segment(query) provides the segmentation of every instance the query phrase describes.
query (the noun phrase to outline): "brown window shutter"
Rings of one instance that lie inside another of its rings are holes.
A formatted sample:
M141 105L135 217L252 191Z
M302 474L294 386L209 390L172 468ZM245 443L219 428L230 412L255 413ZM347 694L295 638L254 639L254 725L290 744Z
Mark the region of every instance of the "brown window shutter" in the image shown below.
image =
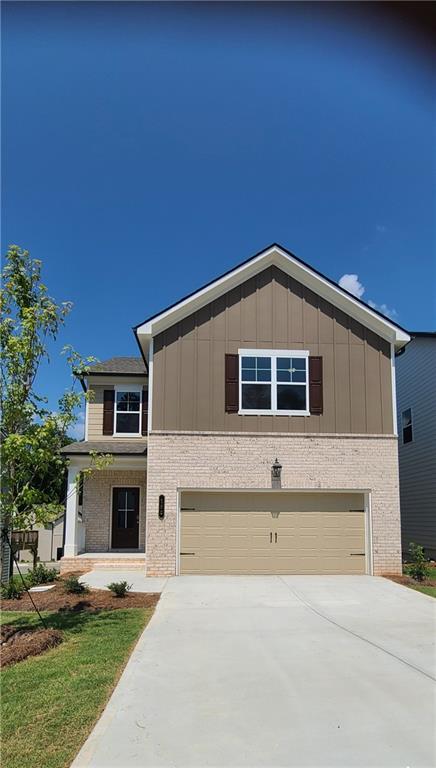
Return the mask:
M237 413L239 409L239 356L236 354L225 354L225 411L228 413Z
M309 356L309 391L310 413L314 415L318 415L323 413L323 378L322 357L318 356Z
M148 429L148 391L145 389L143 389L142 394L142 426L141 431L143 436L147 435Z
M113 389L111 390L104 390L103 405L103 435L113 435L114 429L114 403L115 393Z

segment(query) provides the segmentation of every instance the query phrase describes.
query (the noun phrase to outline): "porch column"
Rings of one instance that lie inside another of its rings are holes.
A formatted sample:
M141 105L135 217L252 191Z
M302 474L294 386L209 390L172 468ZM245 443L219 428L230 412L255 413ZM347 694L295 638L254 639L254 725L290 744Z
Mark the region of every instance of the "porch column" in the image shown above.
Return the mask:
M67 494L65 518L65 534L64 557L71 557L78 555L78 532L77 509L77 492L76 479L80 470L79 467L70 465L68 469Z

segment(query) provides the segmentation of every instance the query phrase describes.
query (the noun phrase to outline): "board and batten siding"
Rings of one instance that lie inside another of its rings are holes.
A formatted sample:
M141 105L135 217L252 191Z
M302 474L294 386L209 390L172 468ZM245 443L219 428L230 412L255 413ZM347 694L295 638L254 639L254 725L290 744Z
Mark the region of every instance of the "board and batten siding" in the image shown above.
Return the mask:
M387 342L273 265L156 336L153 351L153 401L152 430L161 430L378 434L393 434L393 424L390 347ZM240 347L303 350L323 357L323 388L324 406L322 415L300 416L244 416L225 412L225 353L238 353Z
M396 361L396 376L398 419L399 451L400 495L403 551L407 551L411 541L424 546L427 554L436 557L436 357L436 337L414 337ZM403 445L402 434L402 411L412 408L412 423L413 441Z

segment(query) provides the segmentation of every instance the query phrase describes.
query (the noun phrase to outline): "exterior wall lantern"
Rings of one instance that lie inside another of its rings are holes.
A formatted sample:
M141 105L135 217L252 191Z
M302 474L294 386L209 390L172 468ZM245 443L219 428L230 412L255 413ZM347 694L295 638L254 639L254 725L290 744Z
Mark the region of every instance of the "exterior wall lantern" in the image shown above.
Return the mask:
M277 457L272 465L271 470L271 474L272 488L281 488L281 476L282 466L279 462Z
M164 519L165 515L165 497L162 493L159 497L158 510L158 516L160 520Z

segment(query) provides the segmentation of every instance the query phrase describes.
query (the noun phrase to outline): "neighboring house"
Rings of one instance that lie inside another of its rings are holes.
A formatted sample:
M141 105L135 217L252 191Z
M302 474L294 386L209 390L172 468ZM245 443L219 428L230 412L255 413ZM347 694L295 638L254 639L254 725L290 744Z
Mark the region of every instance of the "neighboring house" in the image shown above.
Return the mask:
M410 542L414 542L423 546L427 555L436 559L436 332L411 332L411 341L397 359L397 390L398 414L400 490L403 552L407 552Z
M82 383L96 392L87 408L85 440L62 449L70 459L64 569L76 567L79 552L88 565L132 561L151 575L198 574L313 573L376 574L401 572L401 550L394 366L396 353L410 341L406 331L276 244L271 246L212 282L137 326L134 331L142 358L115 358L91 367ZM75 477L88 464L90 450L111 452L115 459L109 468L94 473L84 484L82 518L78 517Z
M38 530L38 542L37 557L40 562L45 562L58 560L61 554L63 543L64 515L62 515L54 521L45 525L39 525L33 526L32 530ZM33 561L33 555L31 551L27 549L19 550L19 560L22 562Z

